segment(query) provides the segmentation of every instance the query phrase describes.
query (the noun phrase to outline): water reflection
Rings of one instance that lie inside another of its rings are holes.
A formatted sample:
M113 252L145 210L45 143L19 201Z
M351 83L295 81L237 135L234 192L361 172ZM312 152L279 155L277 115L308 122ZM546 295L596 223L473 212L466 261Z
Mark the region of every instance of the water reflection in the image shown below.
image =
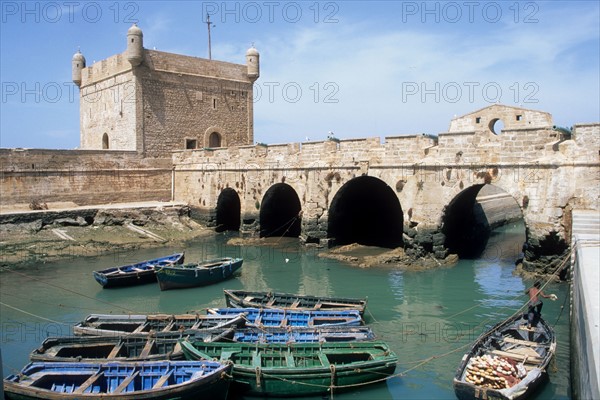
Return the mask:
M396 373L407 372L404 376L391 379L386 384L361 388L354 392L334 394L336 399L453 399L452 377L463 354L486 326L497 323L503 317L511 314L527 299L520 295L530 283L512 275L515 261L507 256L519 240L513 233L512 225L493 238L492 243L505 255L494 259L462 260L454 267L409 273L390 266L383 268L359 268L336 261L317 257L318 250L301 246L296 242L281 241L271 246L231 246L226 243L232 235L220 235L191 242L185 247L187 261L226 256L241 256L245 260L239 276L222 283L205 287L161 292L156 284L113 290L102 289L93 279L91 271L116 265L115 254L89 259L79 259L28 269L27 273L39 280L4 271L0 276L0 301L19 310L2 305L0 309L1 339L4 373L9 374L21 369L28 361L29 352L38 346L47 335L71 335L72 325L91 313L121 313L125 308L137 313L180 313L192 310L201 312L208 307L224 307L223 289L267 290L347 297L368 297L366 320L380 339L385 340L400 357ZM569 341L568 308L561 312L562 301L568 294L568 285L552 284L548 291L558 294L560 300L544 304L544 317L554 325L558 339L557 370L551 371L550 382L534 399L569 399ZM182 250L171 248L131 251L117 258L121 261L148 259Z

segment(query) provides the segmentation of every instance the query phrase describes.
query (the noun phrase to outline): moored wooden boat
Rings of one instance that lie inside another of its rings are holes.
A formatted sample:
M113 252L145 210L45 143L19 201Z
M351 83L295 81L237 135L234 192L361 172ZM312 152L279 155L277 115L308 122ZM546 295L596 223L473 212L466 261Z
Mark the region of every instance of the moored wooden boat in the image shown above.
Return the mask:
M234 258L226 257L224 258L210 260L199 263L194 263L182 265L177 265L165 266L156 269L156 275L161 290L195 287L213 284L230 278L242 267L243 259L239 258Z
M270 327L307 328L337 326L358 326L362 325L363 321L358 310L320 311L307 311L283 309L234 308L213 308L206 311L211 315L219 315L224 316L244 314L244 318L248 327Z
M177 315L161 314L139 315L133 315L91 314L83 321L77 324L73 327L73 331L76 335L119 336L131 334L138 334L145 335L154 334L162 332L180 332L188 330L221 330L225 328L244 325L245 321L243 313L238 314L216 315L183 314Z
M228 307L237 308L243 308L247 307L256 308L279 308L284 309L324 311L335 310L349 310L356 309L363 315L367 305L367 299L353 298L331 297L303 295L284 293L255 291L235 290L229 290L225 289L224 293Z
M309 328L297 328L293 329L285 328L249 328L235 329L232 340L236 342L255 343L303 343L326 342L344 342L374 340L375 336L371 329L366 326L333 326L331 327Z
M154 361L142 363L64 363L46 362L29 364L17 375L11 375L4 380L4 391L7 399L43 399L54 400L83 399L134 399L138 400L149 399L196 399L200 398L225 399L231 381L227 377L231 372L232 365L205 360L200 362L180 361Z
M221 331L194 331L162 333L154 335L145 335L133 334L125 336L86 336L52 337L46 338L40 346L31 352L30 358L33 361L73 362L144 361L174 359L184 359L178 341L182 338L197 341L208 341L228 339L233 340L234 328L229 328Z
M215 343L191 342L183 340L181 345L186 356L189 360L217 358L223 361L228 360L234 363L232 374L236 389L250 395L263 396L285 396L332 395L331 391L336 392L375 382L381 382L394 373L398 359L384 342L378 341L336 343L269 344L231 343Z
M112 361L133 362L159 360L179 360L185 358L179 344L179 339L186 339L193 342L203 341L259 343L296 343L341 342L374 340L375 336L369 327L334 327L307 329L301 328L291 330L286 328L229 328L221 330L201 331L188 330L184 332L159 333L154 335L146 335L132 334L125 336L86 336L52 337L46 338L41 345L30 353L30 361L65 362L107 362Z
M156 278L155 269L162 266L179 264L183 263L184 257L184 253L177 253L171 255L124 266L109 268L97 271L93 271L94 278L105 288L120 287L156 282Z
M489 398L510 400L525 399L534 392L537 387L547 379L547 367L556 350L556 339L552 328L541 318L535 327L527 329L527 321L521 313L498 324L478 338L469 352L463 356L454 378L453 383L456 396L461 400L468 399Z

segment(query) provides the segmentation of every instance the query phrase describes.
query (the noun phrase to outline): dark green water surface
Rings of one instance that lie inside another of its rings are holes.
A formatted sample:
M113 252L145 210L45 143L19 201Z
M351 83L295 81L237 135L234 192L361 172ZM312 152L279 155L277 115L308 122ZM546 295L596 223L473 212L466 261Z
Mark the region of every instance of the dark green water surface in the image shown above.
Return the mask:
M462 260L454 267L428 271L408 272L392 267L362 269L336 261L318 258L318 249L298 245L297 240L283 239L271 247L237 246L225 245L230 236L225 234L188 243L184 248L165 248L114 253L92 258L76 258L58 263L43 264L16 272L4 271L0 273L0 308L2 365L4 376L18 371L27 363L29 353L48 336L72 335L72 325L92 313L179 313L211 307L225 307L222 289L268 290L327 296L368 297L366 320L380 339L385 340L400 357L395 376L383 384L367 386L348 393L333 393L335 399L453 399L452 379L462 356L481 332L515 312L527 299L522 293L532 282L513 275L514 264L524 240L523 225L515 224L495 231L482 258L475 260ZM213 286L161 292L156 284L120 289L103 289L92 277L91 271L161 256L185 249L187 262L222 256L241 256L245 261L240 274L233 279ZM551 365L549 382L535 395L534 399L569 399L569 309L564 300L568 293L568 284L550 283L545 292L558 294L559 301L545 301L543 316L555 329L558 341L557 357Z

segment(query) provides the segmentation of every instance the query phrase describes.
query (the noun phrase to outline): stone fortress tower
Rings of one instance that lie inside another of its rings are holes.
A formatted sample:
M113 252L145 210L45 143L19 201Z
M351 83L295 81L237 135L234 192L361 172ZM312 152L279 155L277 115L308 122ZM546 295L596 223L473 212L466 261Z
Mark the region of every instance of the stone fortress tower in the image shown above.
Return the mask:
M163 157L174 150L222 147L253 144L253 83L259 78L259 52L253 46L246 52L246 65L236 64L145 49L143 45L143 31L135 24L127 31L127 47L125 52L113 56L87 67L84 56L79 50L72 58L72 80L80 89L80 149L136 151L148 157Z

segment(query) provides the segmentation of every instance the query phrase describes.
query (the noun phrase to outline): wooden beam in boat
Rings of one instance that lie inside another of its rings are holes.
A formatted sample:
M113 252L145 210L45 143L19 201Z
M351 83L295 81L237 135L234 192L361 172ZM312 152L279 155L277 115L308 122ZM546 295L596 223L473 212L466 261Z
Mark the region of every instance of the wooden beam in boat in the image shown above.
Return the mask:
M89 378L81 385L75 390L72 392L75 394L83 394L84 391L92 385L99 379L104 375L104 372L100 372L93 375Z
M148 357L156 341L155 339L152 339L147 341L140 355L140 358L144 358Z
M541 363L542 359L538 357L534 357L527 355L522 354L513 352L509 352L498 350L493 350L491 353L498 356L516 359L516 360L525 361L526 363L537 364Z
M535 342L524 340L514 338L510 337L507 337L503 338L503 342L518 344L526 346L537 347L547 347L547 345L542 343Z
M124 379L118 387L111 393L114 394L118 394L122 393L129 384L139 375L140 371L139 370Z
M171 369L168 373L165 374L153 385L152 390L158 389L162 387L167 381L173 373L175 369Z
M121 340L121 342L115 346L114 347L111 351L107 357L107 359L111 359L116 358L118 354L121 350L124 344Z

